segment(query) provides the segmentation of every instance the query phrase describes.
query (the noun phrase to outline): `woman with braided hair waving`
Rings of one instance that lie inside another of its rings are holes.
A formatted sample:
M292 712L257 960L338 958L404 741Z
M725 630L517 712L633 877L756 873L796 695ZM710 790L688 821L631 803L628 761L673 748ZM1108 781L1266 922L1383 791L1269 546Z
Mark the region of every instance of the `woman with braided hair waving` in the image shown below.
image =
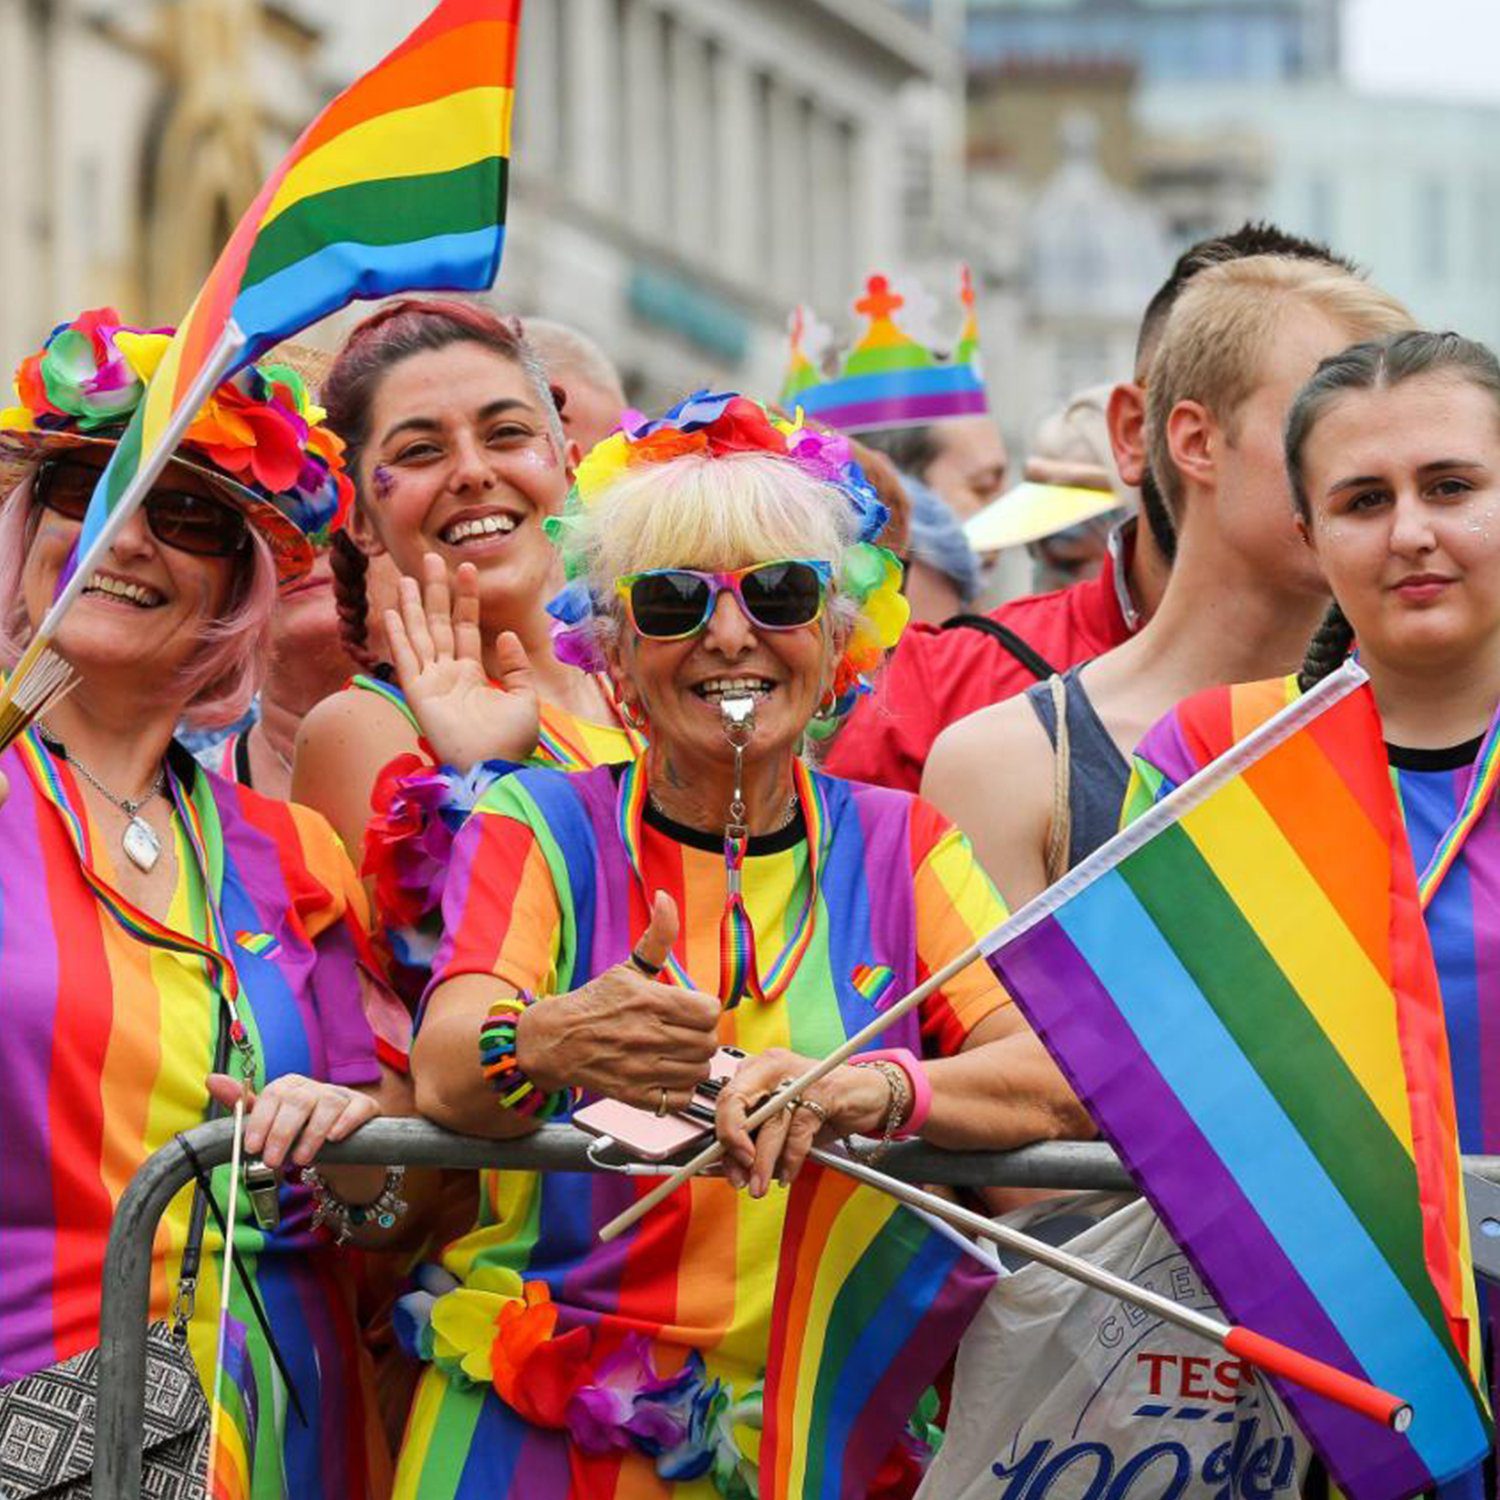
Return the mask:
M518 327L474 302L405 299L387 305L355 328L326 378L322 392L332 428L344 439L357 499L347 531L336 537L333 561L342 622L351 652L367 661L365 568L371 558L386 557L401 575L399 637L408 645L309 714L298 741L293 795L323 812L365 864L401 991L414 1003L436 942L444 846L496 764L529 760L575 770L635 758L642 738L620 715L605 677L580 670L554 653L546 608L556 564L541 523L562 508L578 453L560 428L559 401Z

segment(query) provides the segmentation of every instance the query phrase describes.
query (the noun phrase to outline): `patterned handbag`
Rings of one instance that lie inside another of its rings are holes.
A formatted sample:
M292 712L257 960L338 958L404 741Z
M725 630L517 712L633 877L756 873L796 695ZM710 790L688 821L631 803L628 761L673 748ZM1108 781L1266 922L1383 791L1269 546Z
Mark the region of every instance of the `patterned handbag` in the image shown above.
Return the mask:
M0 1496L5 1500L89 1500L91 1493L99 1351L97 1346L0 1389ZM182 1333L168 1322L154 1322L148 1327L143 1450L142 1494L154 1500L205 1500L209 1436L209 1412L200 1381Z
M186 1330L193 1311L210 1198L210 1182L187 1143L179 1134L177 1141L193 1168L196 1181L171 1320L148 1324L142 1452L142 1495L150 1500L206 1500L210 1426L208 1404L187 1344ZM0 1500L91 1500L99 1355L97 1346L0 1388ZM228 1060L228 1025L220 1025L213 1070L222 1072Z

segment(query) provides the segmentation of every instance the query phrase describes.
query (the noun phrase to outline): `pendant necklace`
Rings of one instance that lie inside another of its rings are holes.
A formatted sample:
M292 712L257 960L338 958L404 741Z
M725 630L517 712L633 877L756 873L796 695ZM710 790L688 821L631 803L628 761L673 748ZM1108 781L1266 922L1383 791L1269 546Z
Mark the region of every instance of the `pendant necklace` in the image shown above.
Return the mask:
M81 776L112 804L125 814L129 820L121 836L121 844L124 852L133 865L144 873L149 873L160 859L161 840L150 824L138 815L141 809L164 790L166 773L164 764L159 767L156 776L140 797L131 800L119 797L101 782L86 766L49 732L46 736L48 743L55 747Z

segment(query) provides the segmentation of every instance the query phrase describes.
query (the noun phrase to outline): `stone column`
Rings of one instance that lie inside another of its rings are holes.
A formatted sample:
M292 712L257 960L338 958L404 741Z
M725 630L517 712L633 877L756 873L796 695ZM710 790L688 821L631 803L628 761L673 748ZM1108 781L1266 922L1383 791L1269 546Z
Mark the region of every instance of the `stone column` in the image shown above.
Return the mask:
M665 199L670 168L670 129L664 89L663 26L661 13L647 0L628 0L623 35L623 182L629 222L638 233L657 240L670 234Z
M710 226L714 217L717 165L713 160L707 71L709 64L708 48L701 35L678 19L671 32L669 61L673 219L674 235L680 252L690 259L708 254Z
M770 154L771 214L772 222L770 266L771 287L778 298L789 303L808 300L808 259L805 253L807 216L811 208L807 200L806 143L804 129L805 108L801 96L782 80L772 77L767 94L767 137Z
M590 209L604 209L617 187L617 132L618 98L614 69L618 62L615 14L611 0L567 0L563 37L565 90L559 108L568 130L567 169L571 188Z
M515 159L527 173L542 175L556 170L559 161L564 103L559 86L562 71L558 20L564 0L550 0L527 9L521 29L516 74Z
M715 161L720 185L714 252L731 275L753 284L764 274L765 265L762 247L769 242L767 216L772 210L763 195L763 154L767 145L757 107L757 79L746 60L727 44L716 58L716 86L717 102Z

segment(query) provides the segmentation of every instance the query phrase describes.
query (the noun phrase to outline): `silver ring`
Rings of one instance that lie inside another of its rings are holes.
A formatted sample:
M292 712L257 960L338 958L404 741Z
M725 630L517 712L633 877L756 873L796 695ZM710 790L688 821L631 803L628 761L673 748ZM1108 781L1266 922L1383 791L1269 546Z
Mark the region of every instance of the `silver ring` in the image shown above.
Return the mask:
M822 1125L827 1125L830 1119L830 1112L814 1099L802 1097L795 1101L791 1108L796 1109L805 1109L815 1114Z
M658 1086L659 1098L655 1111L656 1117L660 1118L665 1117L668 1112L668 1090L663 1086Z

